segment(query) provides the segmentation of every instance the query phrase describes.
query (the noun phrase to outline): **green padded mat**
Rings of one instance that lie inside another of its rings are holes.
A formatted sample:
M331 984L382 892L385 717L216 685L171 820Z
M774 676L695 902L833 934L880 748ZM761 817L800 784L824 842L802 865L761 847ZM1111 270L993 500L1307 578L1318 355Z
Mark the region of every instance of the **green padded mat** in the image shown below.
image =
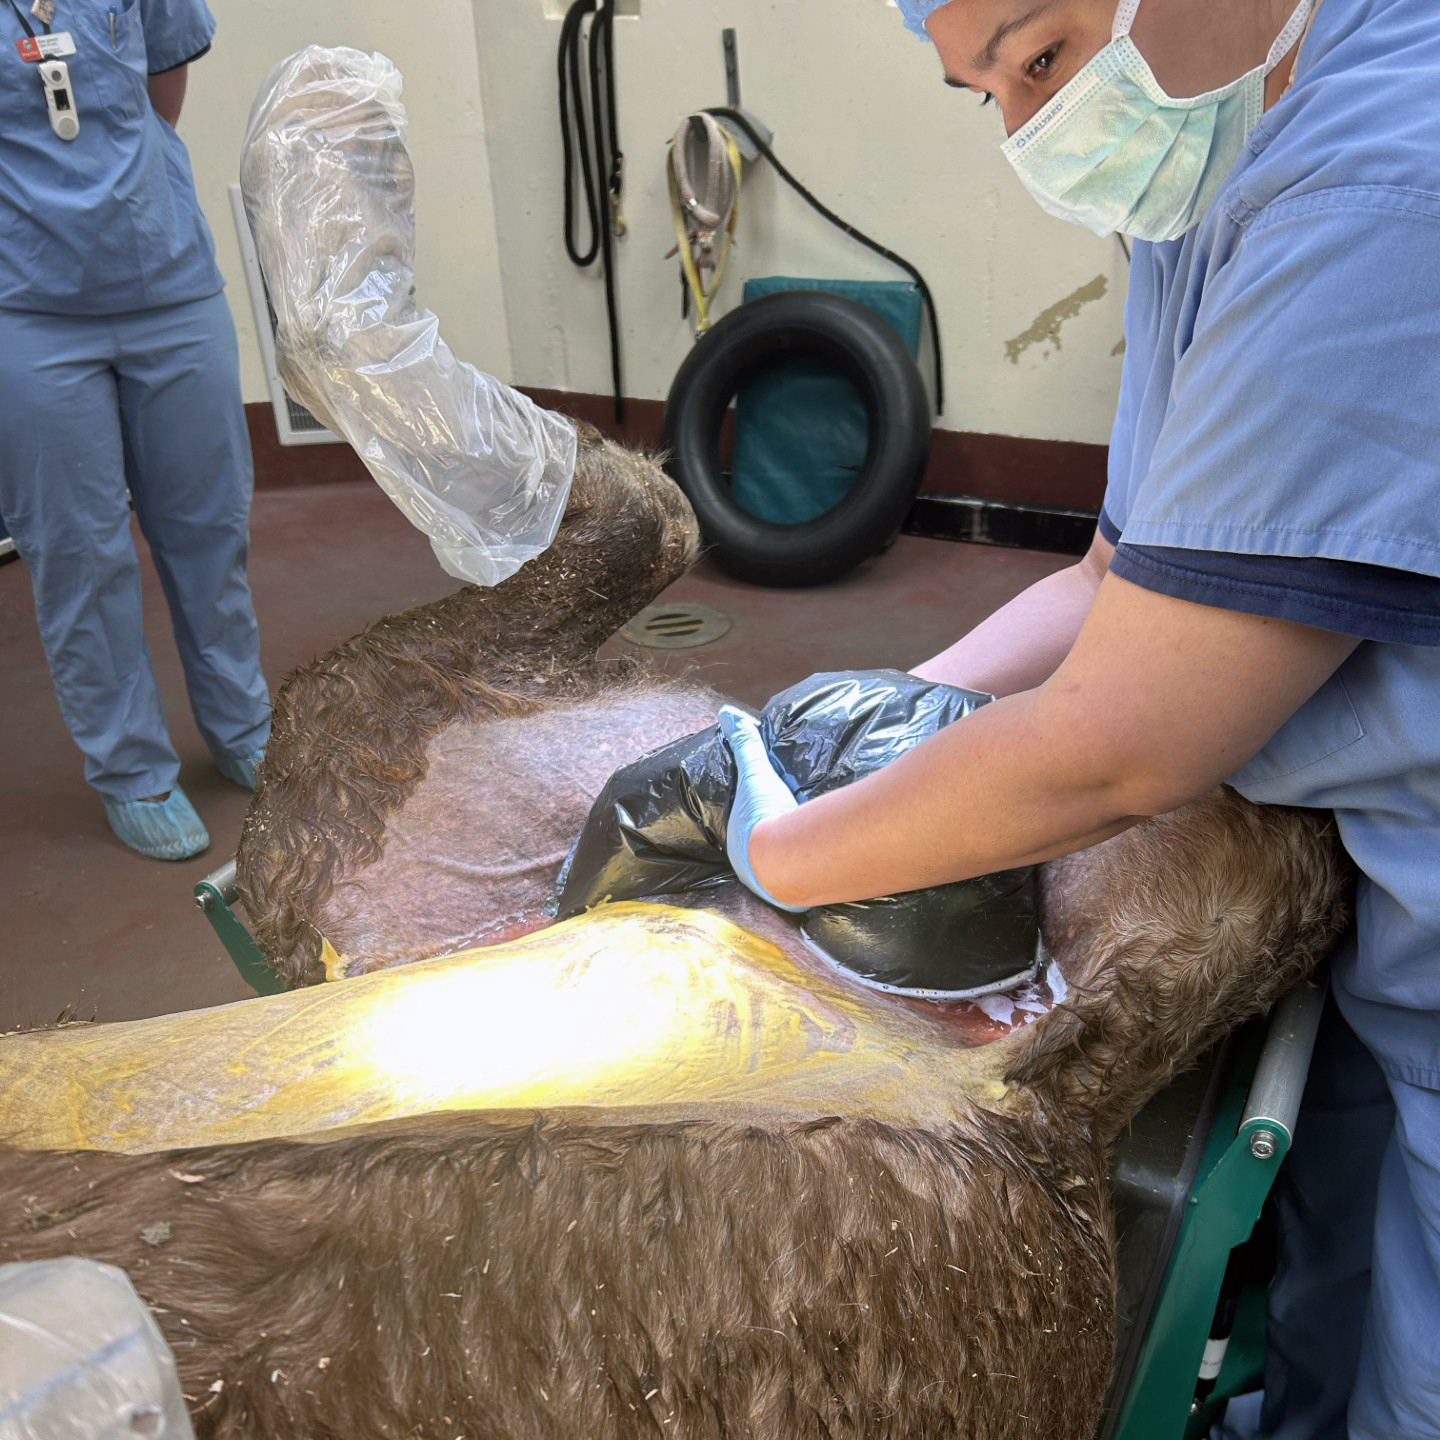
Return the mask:
M790 357L760 371L737 396L731 487L733 499L752 516L778 524L801 524L828 511L848 494L866 457L869 427L864 403L850 380L818 361ZM913 356L919 352L923 305L918 288L909 282L879 282L768 277L746 281L745 302L783 291L824 290L864 305L891 325Z

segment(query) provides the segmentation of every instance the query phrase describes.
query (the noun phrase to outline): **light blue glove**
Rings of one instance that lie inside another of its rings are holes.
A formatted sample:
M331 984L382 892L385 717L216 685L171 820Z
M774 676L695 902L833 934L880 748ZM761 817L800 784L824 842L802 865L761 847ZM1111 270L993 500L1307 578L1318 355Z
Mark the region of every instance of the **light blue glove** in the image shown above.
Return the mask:
M725 706L719 712L718 723L736 763L737 773L736 789L727 824L726 839L727 857L738 878L749 889L772 906L793 913L803 913L806 908L782 904L766 892L757 881L748 857L751 832L760 821L791 813L799 804L771 762L758 724L751 716L731 706Z

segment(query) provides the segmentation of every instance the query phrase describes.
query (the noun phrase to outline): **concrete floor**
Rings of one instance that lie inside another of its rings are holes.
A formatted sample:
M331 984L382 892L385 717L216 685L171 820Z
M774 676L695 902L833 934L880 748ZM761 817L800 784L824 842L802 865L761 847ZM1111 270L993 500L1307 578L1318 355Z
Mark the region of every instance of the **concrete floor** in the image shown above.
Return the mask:
M70 1007L79 1018L125 1019L233 1001L250 994L190 897L194 883L232 854L249 797L215 773L191 719L159 585L145 565L146 630L186 788L213 836L207 855L170 865L138 857L113 839L58 712L35 629L28 577L21 563L0 566L0 673L5 714L0 727L0 1031L46 1024ZM691 667L708 683L753 704L816 670L881 666L907 667L934 653L1024 587L1068 562L1056 556L903 537L890 551L839 584L792 593L748 587L703 563L669 594L706 603L733 617L731 632L703 649L658 654L666 668ZM274 688L292 670L384 614L431 600L454 588L419 535L374 485L365 482L259 492L252 523L251 575L267 673Z

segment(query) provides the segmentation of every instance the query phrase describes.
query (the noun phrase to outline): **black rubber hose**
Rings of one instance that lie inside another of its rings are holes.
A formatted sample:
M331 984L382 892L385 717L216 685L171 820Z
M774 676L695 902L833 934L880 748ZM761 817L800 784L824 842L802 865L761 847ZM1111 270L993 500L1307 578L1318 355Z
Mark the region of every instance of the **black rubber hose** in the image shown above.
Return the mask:
M615 416L617 424L625 423L620 331L614 257L613 221L623 190L623 154L619 148L616 109L613 10L612 0L573 0L562 25L557 60L557 70L563 161L565 248L573 264L584 269L599 259L603 269ZM582 248L576 235L576 169L589 227L589 242ZM581 72L584 19L593 12L588 55L589 104L588 118Z
M559 103L562 138L564 200L564 235L567 252L574 265L584 268L594 262L599 252L599 220L590 154L580 70L580 33L585 15L594 9L596 0L575 0L563 20L557 58ZM582 251L575 237L575 184L577 151L590 237L588 246Z
M614 11L610 0L602 0L592 25L590 41L590 70L592 113L596 143L597 183L605 186L600 234L615 417L617 425L625 423L620 331L614 255L614 221L623 191L623 153L619 150L616 111L614 53Z
M781 178L820 215L845 234L910 275L920 291L926 307L934 359L936 414L943 414L944 398L943 369L938 314L931 291L920 270L902 256L873 240L827 207L785 167L741 111L728 107L710 107L704 112L716 118L722 118L738 126L748 137Z

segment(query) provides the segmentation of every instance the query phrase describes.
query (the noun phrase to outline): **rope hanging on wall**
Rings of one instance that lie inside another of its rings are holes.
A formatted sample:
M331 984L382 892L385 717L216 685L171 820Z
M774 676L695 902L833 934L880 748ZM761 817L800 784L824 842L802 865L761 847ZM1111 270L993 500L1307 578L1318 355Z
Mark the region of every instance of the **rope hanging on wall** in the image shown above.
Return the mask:
M739 215L742 164L740 153L731 135L709 115L702 112L685 117L673 138L667 154L667 182L676 237L682 272L696 311L695 335L703 335L710 327L709 306L722 284ZM705 176L696 190L695 172L703 166ZM703 274L710 271L708 286Z
M559 106L563 154L565 248L572 262L583 270L599 259L604 279L616 424L625 423L621 354L613 242L625 236L627 227L623 215L624 157L617 138L613 0L574 0L562 25L557 61ZM589 241L582 247L577 239L576 190L577 156L580 191L584 198ZM582 75L582 51L587 51L585 68L588 72L588 105ZM587 39L584 22L593 13Z

